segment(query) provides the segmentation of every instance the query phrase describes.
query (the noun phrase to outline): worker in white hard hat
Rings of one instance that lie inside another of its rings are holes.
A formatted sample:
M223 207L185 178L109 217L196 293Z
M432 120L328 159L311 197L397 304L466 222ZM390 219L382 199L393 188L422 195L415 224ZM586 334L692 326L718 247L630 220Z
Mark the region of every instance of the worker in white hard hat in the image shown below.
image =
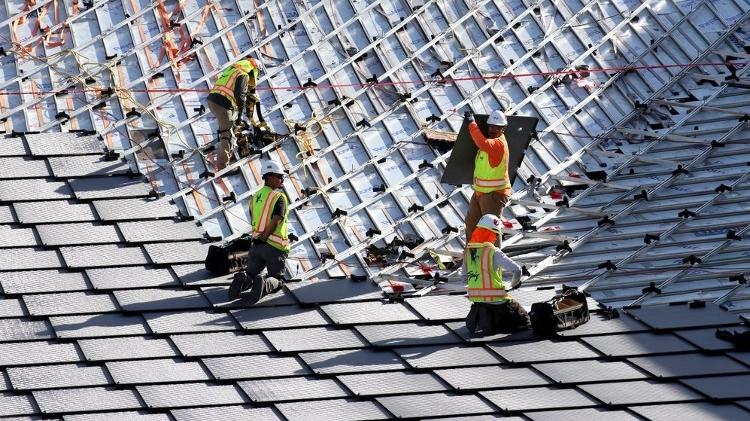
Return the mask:
M255 303L262 297L268 294L276 292L283 286L283 275L285 264L290 248L288 232L288 198L282 190L285 172L282 166L278 162L270 160L263 163L261 172L264 182L264 186L252 196L250 204L253 242L248 254L246 271L237 272L229 289L229 299L238 299L243 291L249 290L245 298L251 303ZM264 279L260 275L264 268L268 271Z
M249 120L253 122L253 113L259 99L256 94L256 85L259 72L258 66L255 60L248 57L234 63L222 72L209 94L207 103L209 109L217 120L219 140L220 142L215 155L215 166L217 171L223 170L232 159L236 141L234 131L234 125L242 126L243 121L242 114L243 108Z
M469 122L468 130L475 144L479 149L475 157L473 181L472 185L474 192L471 199L465 222L466 241L470 241L474 228L482 215L491 214L501 216L503 208L507 203L512 192L508 170L509 149L504 134L507 123L507 118L501 110L494 110L487 119L488 137L483 134L470 111L465 114Z
M497 238L501 233L501 220L494 214L485 214L479 220L466 247L464 255L464 272L467 278L467 297L472 303L472 307L466 321L468 329L473 333L481 332L485 335L498 332L528 327L528 317L525 309L513 299L507 291L506 284L512 288L517 286L520 282L522 268L508 257L495 244Z

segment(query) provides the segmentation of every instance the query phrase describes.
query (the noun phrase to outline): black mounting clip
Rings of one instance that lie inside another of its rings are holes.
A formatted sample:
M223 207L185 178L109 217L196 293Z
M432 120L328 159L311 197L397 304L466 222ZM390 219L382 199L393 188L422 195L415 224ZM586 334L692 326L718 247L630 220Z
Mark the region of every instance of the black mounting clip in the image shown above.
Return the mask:
M642 294L647 294L652 292L656 294L661 294L662 290L656 286L655 282L650 282L649 286L645 288L642 289Z
M610 270L617 270L617 266L610 260L605 261L607 262L602 263L597 266L598 269L605 269L609 271Z
M569 252L573 252L572 248L571 248L568 240L564 240L563 243L556 246L556 252L559 252L565 250Z

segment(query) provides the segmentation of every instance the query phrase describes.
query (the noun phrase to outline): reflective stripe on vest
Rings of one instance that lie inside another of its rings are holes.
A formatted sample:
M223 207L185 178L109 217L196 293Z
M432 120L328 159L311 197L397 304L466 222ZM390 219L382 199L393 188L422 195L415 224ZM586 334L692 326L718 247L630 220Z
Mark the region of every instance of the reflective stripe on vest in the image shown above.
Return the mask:
M469 300L476 302L490 302L504 300L510 300L511 298L506 292L504 284L502 280L502 269L494 270L493 260L495 248L491 243L468 243L465 255L465 259L467 267L467 293ZM480 251L482 256L476 256Z
M227 98L231 103L233 108L236 109L237 105L234 92L236 80L239 76L248 74L234 67L230 67L223 72L210 92L213 93L217 93Z
M262 235L272 218L273 209L279 199L287 203L286 196L281 192L272 190L269 186L263 186L255 195L252 200L252 230L254 236ZM285 212L281 220L273 232L266 241L270 245L282 251L289 251L288 228L287 220L288 212L288 206L285 206Z
M494 191L507 189L511 187L508 174L508 146L503 135L498 140L503 143L503 147L506 152L502 158L500 163L497 167L492 167L489 161L489 155L484 151L478 151L475 157L473 184L473 189L478 192L487 193Z

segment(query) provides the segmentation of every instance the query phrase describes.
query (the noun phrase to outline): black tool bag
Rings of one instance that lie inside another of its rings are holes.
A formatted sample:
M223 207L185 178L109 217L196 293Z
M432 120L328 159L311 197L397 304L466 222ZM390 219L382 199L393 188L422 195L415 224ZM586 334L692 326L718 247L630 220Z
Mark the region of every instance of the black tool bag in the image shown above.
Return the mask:
M484 302L474 302L466 319L467 329L473 334L479 336L487 336L499 333L506 333L528 328L529 324L529 320L528 315L524 308L513 300L488 303Z
M542 335L551 335L558 331L573 328L585 323L590 319L586 296L583 292L579 292L571 288L547 301L532 304L530 315L531 326L536 333Z
M252 243L252 238L246 234L241 237L218 246L214 245L210 246L205 261L205 266L207 270L216 275L223 275L240 270L246 266L247 253Z

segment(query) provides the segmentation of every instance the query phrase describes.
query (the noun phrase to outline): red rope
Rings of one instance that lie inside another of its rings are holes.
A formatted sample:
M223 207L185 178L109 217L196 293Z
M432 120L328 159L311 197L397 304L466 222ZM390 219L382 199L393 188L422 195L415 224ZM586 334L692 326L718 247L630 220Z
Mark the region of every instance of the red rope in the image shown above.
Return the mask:
M704 63L683 63L656 65L632 66L613 67L594 69L576 69L555 71L477 76L453 78L449 77L439 80L412 80L364 83L334 84L318 84L314 86L291 86L257 87L257 91L321 89L376 86L390 86L433 83L438 81L446 83L465 81L508 79L543 76L542 77L580 74L584 73L621 72L636 72L645 70L710 66L726 66L730 62L708 62ZM33 92L3 90L0 94L6 96L10 95L39 94L58 94L63 92L72 93L93 92L97 93L109 90L104 88L88 88L86 89L61 89L57 91L39 91ZM174 93L199 92L210 92L205 88L168 88L166 89L127 89L131 92ZM745 64L733 62L732 64Z

